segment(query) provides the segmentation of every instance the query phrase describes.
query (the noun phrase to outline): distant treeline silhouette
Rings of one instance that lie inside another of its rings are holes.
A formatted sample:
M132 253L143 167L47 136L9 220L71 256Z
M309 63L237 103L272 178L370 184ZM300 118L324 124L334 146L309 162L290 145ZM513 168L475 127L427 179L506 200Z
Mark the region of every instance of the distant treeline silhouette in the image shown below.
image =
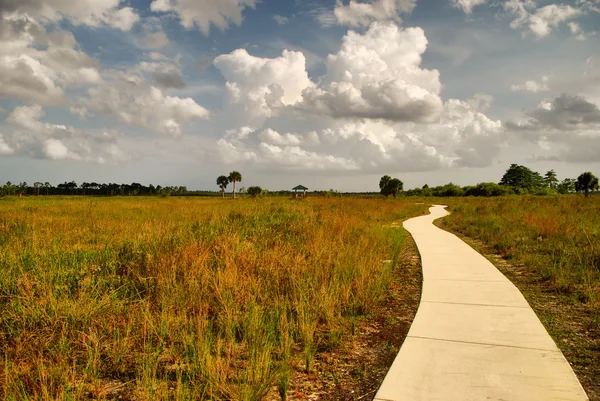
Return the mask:
M485 182L470 186L459 186L452 183L434 187L425 186L403 191L403 183L399 179L384 175L379 182L381 192L347 192L343 193L333 189L309 192L310 195L332 197L343 196L364 196L389 195L449 197L459 197L464 196L487 197L511 195L548 195L578 193L590 194L598 189L598 178L590 172L584 172L576 178L569 178L559 181L554 170L547 171L544 176L522 165L511 164L499 183ZM35 182L32 186L23 181L17 185L8 182L0 188L0 196L12 196L16 195L29 196L64 195L101 196L223 196L228 182L234 182L231 177L223 176L216 179L221 191L199 190L188 190L186 186L155 186L151 184L147 186L137 183L126 184L86 182L79 185L74 181L66 182L54 186L47 182ZM240 194L247 194L253 197L262 196L292 196L293 192L289 190L268 191L258 187L251 187L247 189L240 188ZM241 182L241 174L235 171L230 174L235 174L235 182Z

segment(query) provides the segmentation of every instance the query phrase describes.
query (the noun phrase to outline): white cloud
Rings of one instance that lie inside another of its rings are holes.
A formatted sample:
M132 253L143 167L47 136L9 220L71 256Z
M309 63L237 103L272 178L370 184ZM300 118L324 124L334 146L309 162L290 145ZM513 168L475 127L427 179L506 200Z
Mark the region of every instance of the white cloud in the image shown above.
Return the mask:
M260 133L259 137L262 141L262 142L270 145L283 146L294 146L299 145L302 141L300 137L296 135L288 133L284 134L280 134L276 131L269 128Z
M488 1L486 0L452 0L453 6L457 8L462 8L465 13L467 14L471 14L474 7L484 4Z
M147 48L152 49L160 49L166 47L170 43L168 38L165 32L161 30L161 31L154 32L149 34L144 37L144 43Z
M199 105L192 99L165 95L162 90L156 87L147 88L143 84L143 78L136 75L129 75L125 73L115 73L112 82L89 89L87 98L81 100L81 106L101 114L114 115L118 117L122 123L151 131L171 137L177 137L182 135L185 126L193 121L200 119L210 119L210 113L203 107Z
M284 25L288 23L289 21L289 19L287 17L279 15L273 15L273 19L275 20L278 25Z
M105 23L115 28L117 28L123 31L129 31L132 27L139 19L139 17L134 11L131 7L125 7L106 14L100 20Z
M336 118L362 118L385 119L396 121L433 121L439 118L442 108L442 102L439 96L441 87L438 70L428 70L420 68L421 57L427 46L427 40L421 28L412 28L402 29L392 23L379 23L375 22L364 35L350 30L344 38L340 51L328 57L326 62L327 72L319 87L308 88L304 91L302 103L298 103L295 108L304 112L330 116Z
M392 20L397 22L401 22L400 13L410 13L416 5L416 0L373 0L369 2L359 2L352 0L345 6L341 0L337 0L336 6L333 12L337 20L338 24L356 27L367 26L374 21L379 21Z
M14 149L12 148L5 142L4 137L2 133L0 133L0 155L7 155L12 154L14 153Z
M444 106L444 110L439 121L431 124L405 123L366 119L349 122L337 122L324 129L302 133L280 133L274 129L254 130L249 127L228 131L217 143L218 154L224 162L253 166L274 167L286 170L359 171L363 173L379 173L387 171L427 171L458 166L481 167L492 164L506 140L501 122L492 120L477 110L482 102L480 98L465 102L454 99L449 100Z
M48 105L57 105L64 102L64 90L69 87L101 83L101 78L98 70L99 63L80 50L72 34L58 29L47 32L44 26L34 19L24 15L20 16L11 14L1 16L0 33L0 46L3 50L0 60L0 98L18 99Z
M0 98L17 99L38 102L44 104L57 104L62 101L64 94L63 89L59 87L53 78L54 72L32 57L27 55L16 56L8 55L0 56Z
M153 0L150 7L153 12L173 12L177 14L183 26L187 29L191 29L195 27L201 30L205 35L209 34L211 24L223 30L225 29L232 23L240 25L242 21L242 12L247 7L255 8L255 0Z
M221 73L227 81L226 85L230 103L238 106L236 112L243 120L240 124L247 125L260 126L265 118L273 116L275 107L292 105L302 100L302 92L307 88L314 86L306 71L306 61L304 56L301 52L284 50L281 56L273 59L261 58L250 55L245 49L238 49L229 54L221 55L214 59L214 65Z
M509 11L516 15L516 19L510 24L511 28L518 29L526 26L533 34L539 38L543 38L547 36L551 33L552 29L557 27L562 23L575 18L581 15L582 11L569 5L560 5L552 4L536 9L535 4L532 0L509 0L504 3L505 10Z
M507 128L515 137L537 143L546 155L537 155L537 158L547 160L558 160L577 163L600 162L600 110L597 105L580 96L563 94L553 99L547 99L541 102L536 109L526 112L524 117L519 121L506 123Z
M149 58L153 60L169 60L169 58L163 54L159 52L150 52L148 55Z
M5 132L0 135L0 153L9 154L15 153L35 158L58 160L71 160L101 163L114 163L127 159L126 154L119 148L117 140L119 134L109 131L86 132L69 126L46 123L41 120L45 114L43 108L37 104L30 106L22 106L15 108L5 121L8 125Z
M576 0L576 4L582 9L588 11L596 12L600 13L600 0Z
M43 141L43 151L46 156L50 159L57 160L61 160L69 158L69 151L65 145L61 141L57 139L50 138Z
M224 162L285 170L349 171L367 173L379 173L387 171L427 171L457 166L477 167L488 166L494 162L506 140L502 124L483 114L493 100L490 95L478 94L468 101L451 99L445 103L440 99L441 84L438 71L421 68L422 55L427 47L427 40L421 28L401 28L390 22L374 22L364 34L349 31L344 37L339 51L328 56L325 64L328 71L314 84L306 74L304 59L301 52L284 52L281 57L270 59L251 56L243 49L215 58L215 65L226 79L232 106L223 111L228 120L236 122L242 128L229 130L217 142L217 153ZM285 131L277 130L271 123L294 128Z
M538 81L530 80L526 81L523 85L512 85L511 88L512 91L525 91L529 92L536 93L550 90L548 85L550 80L548 76L542 76L539 82Z
M44 20L52 23L58 22L66 18L76 25L87 25L95 27L106 25L125 31L130 30L133 25L140 19L131 7L120 7L121 0L80 0L76 1L66 0L19 0L0 3L0 11L7 13L15 12Z
M597 34L595 31L585 33L579 24L575 22L569 22L568 25L571 32L577 40L583 41Z

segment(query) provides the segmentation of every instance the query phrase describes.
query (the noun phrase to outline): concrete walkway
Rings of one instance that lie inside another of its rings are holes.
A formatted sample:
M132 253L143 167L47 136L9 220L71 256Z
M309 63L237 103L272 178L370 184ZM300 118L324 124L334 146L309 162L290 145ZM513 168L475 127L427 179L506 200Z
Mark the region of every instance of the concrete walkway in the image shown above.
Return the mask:
M454 235L432 225L434 220L447 214L443 206L435 206L430 209L431 214L407 220L403 225L414 237L421 256L424 279L422 298L417 314L406 339L399 353L375 397L379 401L414 401L427 400L452 401L499 400L514 401L587 400L586 394L568 363L518 289L485 258Z

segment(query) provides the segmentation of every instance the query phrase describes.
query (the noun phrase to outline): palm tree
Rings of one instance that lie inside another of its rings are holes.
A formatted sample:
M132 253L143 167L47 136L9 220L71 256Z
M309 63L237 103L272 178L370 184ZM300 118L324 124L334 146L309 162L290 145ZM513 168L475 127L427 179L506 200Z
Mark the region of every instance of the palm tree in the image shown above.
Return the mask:
M589 194L589 192L598 189L598 178L590 172L585 172L580 175L577 179L576 186L577 191L584 191L586 198Z
M220 188L222 192L222 197L224 198L226 188L229 183L229 178L226 176L222 175L217 178L216 183Z
M233 183L233 199L236 199L236 182L240 182L242 181L242 177L240 173L236 171L232 171L229 175L228 180Z

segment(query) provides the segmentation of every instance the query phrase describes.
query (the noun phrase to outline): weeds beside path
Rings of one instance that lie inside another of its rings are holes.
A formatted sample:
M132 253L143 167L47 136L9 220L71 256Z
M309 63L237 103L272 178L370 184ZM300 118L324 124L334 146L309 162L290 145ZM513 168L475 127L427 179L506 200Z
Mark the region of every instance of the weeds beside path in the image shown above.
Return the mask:
M490 199L443 199L453 214L436 222L440 227L459 234L463 239L489 259L519 288L573 368L591 400L600 400L600 245L600 216L597 211L600 206L599 199L576 197L543 198L537 197L509 197Z

